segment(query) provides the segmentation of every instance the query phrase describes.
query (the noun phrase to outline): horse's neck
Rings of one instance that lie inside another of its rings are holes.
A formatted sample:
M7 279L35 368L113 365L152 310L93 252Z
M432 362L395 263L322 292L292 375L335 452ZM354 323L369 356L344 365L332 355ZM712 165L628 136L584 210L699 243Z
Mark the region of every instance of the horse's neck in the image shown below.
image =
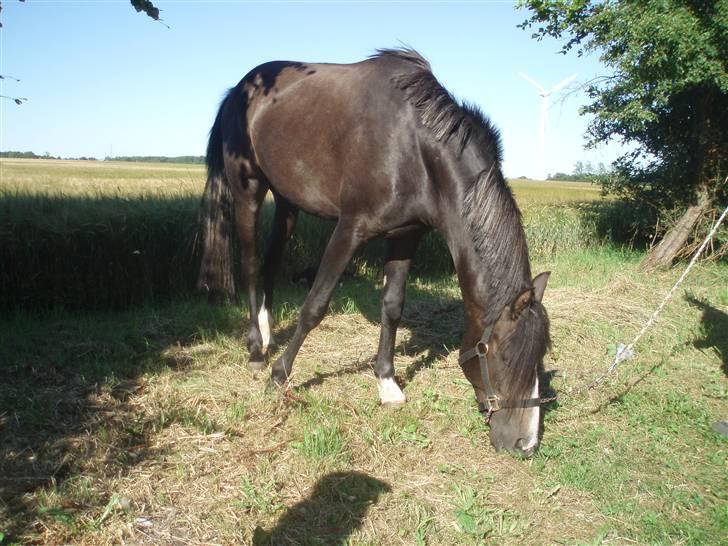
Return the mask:
M495 246L477 248L470 224L465 214L463 204L450 202L448 206L451 210L445 215L449 220L448 226L442 230L454 261L464 303L468 332L478 332L478 336L487 325L493 323L504 307L512 301L524 287L530 284L528 258L520 254L526 252L522 228L518 219L502 220L518 222L509 229L499 229L499 234L484 232L477 235L490 241Z
M452 227L446 239L452 255L463 299L467 330L485 330L485 318L492 299L490 292L490 286L488 268L483 266L482 260L475 249L467 226L460 221L460 224Z

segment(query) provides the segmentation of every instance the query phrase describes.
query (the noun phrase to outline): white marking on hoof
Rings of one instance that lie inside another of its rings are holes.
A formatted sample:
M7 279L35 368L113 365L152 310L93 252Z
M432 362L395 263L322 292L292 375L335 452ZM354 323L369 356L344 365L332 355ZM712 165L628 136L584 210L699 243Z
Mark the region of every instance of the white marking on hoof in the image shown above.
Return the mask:
M263 302L258 317L258 324L262 339L262 351L265 355L272 340L271 332L272 316L270 312L265 305L265 297L263 297Z
M393 378L386 378L377 380L378 389L381 402L382 405L400 405L406 403L406 398L404 394Z

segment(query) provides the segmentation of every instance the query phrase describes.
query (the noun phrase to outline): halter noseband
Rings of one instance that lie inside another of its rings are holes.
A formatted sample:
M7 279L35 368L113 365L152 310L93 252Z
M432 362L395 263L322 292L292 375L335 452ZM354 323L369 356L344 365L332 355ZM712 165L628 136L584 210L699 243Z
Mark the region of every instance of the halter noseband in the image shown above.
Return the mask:
M477 356L479 360L479 363L484 390L474 385L476 389L481 390L485 393L487 405L478 400L478 409L480 413L485 414L486 423L489 423L493 413L502 409L527 408L540 406L540 398L534 398L514 400L508 399L501 399L497 394L490 380L487 358L489 347L488 342L492 333L493 325L486 327L480 339L473 348L461 353L459 359L459 365L462 367L473 358Z

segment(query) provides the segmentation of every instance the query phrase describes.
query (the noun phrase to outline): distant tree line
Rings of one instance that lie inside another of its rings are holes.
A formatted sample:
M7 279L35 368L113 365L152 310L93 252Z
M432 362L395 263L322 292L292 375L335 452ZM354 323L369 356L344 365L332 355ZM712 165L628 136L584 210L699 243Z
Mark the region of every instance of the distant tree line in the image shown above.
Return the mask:
M167 163L204 164L205 160L204 156L188 156L181 156L172 157L162 156L133 156L105 157L104 161L150 162ZM67 157L53 156L48 153L40 155L30 151L23 152L17 151L5 151L0 153L0 158L44 159L54 159L58 160L62 159L71 160L87 160L96 161L98 158L85 156L77 157Z
M584 162L580 161L577 161L571 174L567 174L562 172L558 172L547 175L547 180L569 181L588 182L594 182L599 180L603 177L608 174L608 170L601 161L596 167L589 161Z
M206 161L204 156L188 156L178 156L174 157L160 156L128 156L106 157L105 160L114 161L143 162L175 163L202 164Z
M4 152L0 152L0 158L11 158L34 159L51 159L58 160L62 159L71 160L83 160L96 161L98 158L85 156L77 157L67 157L53 156L46 152L45 154L41 155L36 154L30 151L23 152L15 151L6 151Z

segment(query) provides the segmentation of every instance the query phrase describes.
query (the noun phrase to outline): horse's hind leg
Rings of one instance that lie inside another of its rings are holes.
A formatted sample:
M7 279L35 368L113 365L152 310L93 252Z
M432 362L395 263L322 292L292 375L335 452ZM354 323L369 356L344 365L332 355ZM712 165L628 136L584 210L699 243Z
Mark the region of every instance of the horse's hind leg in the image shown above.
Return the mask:
M315 279L301 310L296 329L284 352L273 365L271 372L273 382L279 385L285 384L291 373L293 362L306 336L322 319L328 307L331 296L343 271L358 247L366 240L367 236L360 227L350 220L341 217L328 243L317 272Z
M404 394L394 379L394 368L393 361L396 332L401 318L405 296L406 277L418 244L421 238L422 234L418 232L404 237L388 240L385 268L384 289L381 316L381 329L378 353L375 368L380 399L383 405L396 405L404 403L406 399Z
M262 272L264 293L260 311L258 315L258 324L262 338L262 351L265 356L268 349L273 343L271 331L272 325L273 293L276 274L279 268L285 246L296 224L298 211L289 201L275 193L276 206L272 229L267 245Z
M235 201L236 230L240 243L242 255L242 269L248 293L250 320L250 328L247 339L250 367L256 370L264 369L265 363L262 348L262 338L257 319L258 315L257 290L259 263L256 241L256 233L258 218L263 200L268 190L268 184L266 180L250 176L246 168L247 164L240 160L226 157L226 174L230 182Z

